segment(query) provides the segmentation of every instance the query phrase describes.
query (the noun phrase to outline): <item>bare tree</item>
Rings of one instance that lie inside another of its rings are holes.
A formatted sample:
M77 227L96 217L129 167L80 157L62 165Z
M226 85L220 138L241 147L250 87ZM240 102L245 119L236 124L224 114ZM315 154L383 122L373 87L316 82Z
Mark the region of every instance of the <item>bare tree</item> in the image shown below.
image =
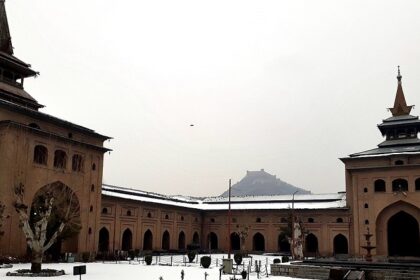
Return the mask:
M304 237L309 233L304 227L302 222L297 216L290 212L287 219L287 226L281 226L280 229L281 232L279 237L281 241L287 241L290 245L291 254L294 259L303 259L303 247Z
M44 252L50 248L57 240L57 239L66 229L72 231L77 228L80 229L80 207L75 193L68 187L61 183L57 182L44 187L35 195L29 212L29 207L24 202L25 186L21 183L15 186L14 191L16 200L14 204L15 209L19 215L20 221L20 225L25 235L27 244L32 251L31 262L31 272L38 273L41 271L42 261Z
M240 225L242 226L237 225L237 229L238 229L236 233L237 233L240 239L241 245L242 254L243 253L245 253L245 242L248 236L250 227L249 225Z

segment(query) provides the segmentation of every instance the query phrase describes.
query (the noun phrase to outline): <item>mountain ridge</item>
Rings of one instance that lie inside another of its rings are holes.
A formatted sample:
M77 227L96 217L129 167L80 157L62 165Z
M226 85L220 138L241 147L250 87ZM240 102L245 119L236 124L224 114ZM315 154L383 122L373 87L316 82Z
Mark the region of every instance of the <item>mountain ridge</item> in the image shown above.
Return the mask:
M293 194L296 190L300 194L310 194L311 192L302 188L297 187L278 178L274 175L270 174L263 169L259 171L247 171L246 175L238 182L231 186L231 196L245 196L268 195L286 195ZM223 193L219 196L228 197L228 190Z

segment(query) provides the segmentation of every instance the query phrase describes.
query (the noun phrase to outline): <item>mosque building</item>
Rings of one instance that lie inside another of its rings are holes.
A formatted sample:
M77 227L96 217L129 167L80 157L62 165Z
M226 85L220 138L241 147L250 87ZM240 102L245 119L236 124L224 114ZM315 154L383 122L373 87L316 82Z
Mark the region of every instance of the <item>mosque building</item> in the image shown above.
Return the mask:
M372 150L352 154L340 160L344 163L346 192L327 194L309 194L233 197L231 203L231 214L228 215L228 197L193 198L185 196L170 196L102 184L103 154L109 150L102 143L110 138L87 128L41 112L43 105L24 90L24 79L39 75L32 67L15 56L8 25L4 0L0 0L0 200L5 206L2 230L4 234L0 239L0 255L24 255L28 252L24 235L19 226L19 217L14 209L14 186L22 183L25 187L24 199L29 206L37 193L47 186L71 189L76 195L80 209L81 230L71 238L60 240L54 248L56 253L73 252L73 253L135 250L184 251L189 248L199 248L212 251L245 250L251 252L290 252L290 245L282 233L291 214L299 218L305 231L304 248L306 256L329 256L338 255L363 256L364 235L368 230L373 233L372 242L377 248L372 252L375 258L398 256L420 256L419 224L420 220L420 141L418 137L420 126L419 118L410 114L413 106L407 106L402 87L402 78L399 71L397 89L394 105L390 110L392 115L377 126L385 140ZM240 235L245 232L247 237L241 239Z

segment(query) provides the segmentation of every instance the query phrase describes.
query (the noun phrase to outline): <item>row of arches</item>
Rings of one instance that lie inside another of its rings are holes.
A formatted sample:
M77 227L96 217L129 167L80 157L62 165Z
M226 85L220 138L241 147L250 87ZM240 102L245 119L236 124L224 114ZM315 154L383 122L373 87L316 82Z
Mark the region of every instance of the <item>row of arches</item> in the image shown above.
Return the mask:
M42 165L48 165L48 150L45 146L41 145L36 145L34 149L34 153L33 162ZM62 150L58 149L54 151L54 155L53 166L60 169L67 169L67 153ZM79 154L74 154L72 157L72 170L78 172L83 171L84 165L84 157Z
M99 232L99 239L98 250L101 252L105 252L109 251L109 232L107 228L103 227ZM125 229L122 235L121 244L121 250L128 251L133 249L133 235L131 229ZM144 234L143 239L143 250L153 250L153 235L152 231L148 229ZM171 240L169 231L165 230L162 235L161 246L161 250L171 250L171 245L170 240ZM179 232L178 239L177 250L185 250L187 246L186 241L186 236L183 230ZM194 244L200 244L200 239L198 233L194 231L192 242Z
M404 179L400 178L399 178L392 181L392 192L408 191L408 181ZM386 182L382 179L378 179L374 181L374 191L377 192L386 192ZM420 191L420 178L418 178L414 181L415 189L416 191ZM367 192L367 188L365 188L365 192Z
M333 246L334 254L348 254L348 241L346 237L341 234L337 234L333 240ZM305 252L313 254L317 254L319 249L318 246L318 238L313 234L311 233L306 236L305 241ZM252 251L265 251L265 239L264 235L258 232L253 235L252 240ZM241 242L240 237L238 233L235 232L230 235L230 239L231 249L235 251L240 250ZM284 239L282 235L278 235L278 251L285 252L290 252L290 245L289 241ZM208 248L212 250L218 250L218 237L216 233L210 232L208 236Z

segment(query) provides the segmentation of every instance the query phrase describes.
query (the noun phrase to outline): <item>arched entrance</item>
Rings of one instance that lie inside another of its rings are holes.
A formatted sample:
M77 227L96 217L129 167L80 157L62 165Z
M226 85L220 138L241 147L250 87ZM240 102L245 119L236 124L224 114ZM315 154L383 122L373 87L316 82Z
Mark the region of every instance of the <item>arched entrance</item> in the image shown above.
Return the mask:
M253 237L253 251L265 251L265 240L264 236L260 233L258 231Z
M208 236L208 242L210 251L211 250L218 250L218 238L216 234L217 233L211 232L210 232Z
M315 256L318 251L318 240L316 236L313 234L311 233L307 235L305 239L305 250L307 255L311 256Z
M98 251L101 252L108 252L109 250L109 234L108 230L104 227L99 231L99 236Z
M420 208L413 204L400 200L384 208L379 214L376 220L376 241L373 245L377 246L376 251L377 255L390 256L396 256L402 253L402 251L391 249L390 246L393 247L398 246L397 243L403 240L410 239L414 240L416 238L411 236L412 232L408 233L406 229L415 228L415 224L417 223L417 230L414 230L414 234L419 230L418 226L420 223ZM405 234L404 237L398 237L398 224L402 221L407 221L408 225L402 224L400 232ZM414 249L416 245L415 242L411 242ZM392 237L396 235L396 238Z
M348 243L347 239L344 235L340 234L339 234L335 236L333 242L334 249L334 253L335 255L340 254L348 254Z
M387 224L388 244L388 252L389 256L420 256L419 224L415 218L409 214L403 211L400 211L389 219Z
M67 221L64 228L58 236L53 244L44 254L52 260L57 260L61 257L61 252L78 252L78 236L81 229L80 212L80 206L78 198L75 192L68 186L59 181L46 185L38 190L35 194L32 201L29 222L31 226L41 221L42 217L41 213L46 213L48 202L53 197L53 202L50 216L48 218L48 222L46 232L46 240L45 244L53 238L58 231L62 221Z
M132 233L130 229L126 229L123 233L122 238L122 243L121 250L126 251L128 251L132 249Z
M168 231L166 231L163 233L162 240L162 249L165 250L169 250L170 248L170 235Z
M193 239L193 244L196 245L200 245L200 241L199 236L197 232L194 232Z
M182 230L179 234L178 243L178 249L181 250L185 250L185 234Z
M240 250L240 238L238 234L238 233L235 232L231 234L230 237L231 246L231 250L238 251Z
M144 234L143 243L143 250L152 250L153 248L153 236L152 232L148 229Z
M278 251L281 252L286 253L290 253L291 251L290 244L287 238L284 234L279 234L278 239Z

